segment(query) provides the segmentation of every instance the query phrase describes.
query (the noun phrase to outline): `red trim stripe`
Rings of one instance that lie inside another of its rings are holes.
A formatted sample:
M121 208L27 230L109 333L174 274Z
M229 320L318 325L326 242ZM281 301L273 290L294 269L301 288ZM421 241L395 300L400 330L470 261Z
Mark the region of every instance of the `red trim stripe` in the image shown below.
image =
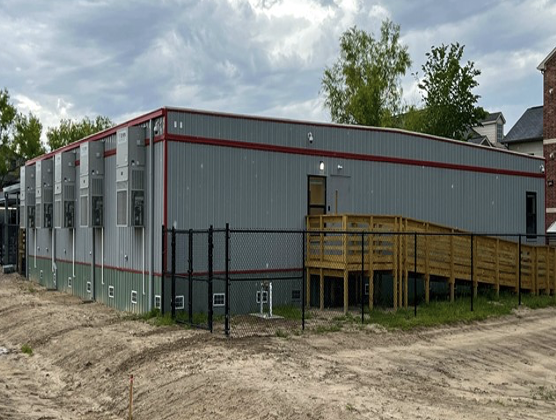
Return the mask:
M340 124L295 120L288 119L249 115L234 114L219 112L190 109L188 108L165 107L165 111L176 112L216 117L276 123L333 128L372 132L388 132L409 135L416 137L453 144L457 146L479 148L486 151L493 152L517 155L521 155L521 153L497 148L488 148L463 141L446 138L420 133L393 128ZM522 157L531 159L544 160L544 158L528 155L522 155Z
M193 136L189 136L170 134L166 134L167 141L235 148L290 154L347 159L361 161L379 162L415 166L419 166L484 173L537 178L545 178L545 174L495 168L466 165L420 160L354 153L310 149L255 143L231 140L213 139Z
M142 270L131 269L113 266L104 264L104 268L117 271L130 273L137 274L143 274ZM59 262L71 264L74 262L70 260L56 258L54 262ZM79 261L75 261L75 264L80 265L91 267L91 263L83 262ZM37 256L36 258L38 259L51 261L51 257ZM102 268L102 265L98 264L95 264L95 268ZM155 272L154 275L160 277L163 275ZM149 275L149 271L145 270L145 275ZM34 258L34 255L29 255L29 258Z
M72 150L78 147L82 143L99 140L114 134L120 129L123 128L140 124L154 118L162 116L165 112L165 108L161 108L154 111L137 117L126 122L92 135L50 152L32 159L26 162L26 166L32 165L34 163L41 160L46 159L60 152Z

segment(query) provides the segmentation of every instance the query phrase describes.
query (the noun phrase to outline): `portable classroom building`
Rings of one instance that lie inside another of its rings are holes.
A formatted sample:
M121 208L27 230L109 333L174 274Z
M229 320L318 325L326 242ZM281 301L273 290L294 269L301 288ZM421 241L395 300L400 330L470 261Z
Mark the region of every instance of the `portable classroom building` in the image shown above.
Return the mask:
M276 228L303 229L306 214L345 213L400 215L475 232L543 234L544 230L545 182L543 159L513 152L399 130L275 119L173 108L162 108L27 162L22 174L22 185L27 185L25 177L34 173L38 162L68 154L74 155L63 160L77 172L64 177L75 191L66 193L69 223L62 222L59 212L54 227L33 226L32 194L22 195L22 207L28 216L21 219L28 231L28 276L49 286L128 311L143 312L153 307L156 295L160 295L161 261L161 226L174 226L180 229L206 229L210 225L222 228L227 221L235 228ZM79 170L85 163L90 170Z

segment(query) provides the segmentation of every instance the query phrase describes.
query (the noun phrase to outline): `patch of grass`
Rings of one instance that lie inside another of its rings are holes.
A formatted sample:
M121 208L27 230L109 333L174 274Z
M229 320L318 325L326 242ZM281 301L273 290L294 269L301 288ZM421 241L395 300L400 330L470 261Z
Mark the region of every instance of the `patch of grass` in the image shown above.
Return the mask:
M276 336L282 338L286 338L290 335L287 332L281 329L277 329L276 332Z
M323 325L319 325L314 328L315 333L320 334L335 332L341 331L342 327L341 325L336 323L336 324Z
M157 316L149 319L149 323L156 326L164 326L175 325L176 321L172 318L170 313L166 313L164 316L160 315Z
M140 318L144 320L148 320L153 318L160 317L160 309L156 308L154 308L150 311L141 315Z
M30 356L34 355L33 354L33 351L30 345L26 344L23 344L21 348L22 353L26 354Z
M555 296L543 295L537 295L537 296L530 294L526 293L522 293L522 305L527 307L531 309L539 309L554 306L556 306Z
M452 303L445 301L438 301L432 302L426 305L423 304L418 307L417 313L417 317L415 317L413 308L407 309L399 309L395 312L387 312L380 310L374 310L370 312L370 316L367 322L381 325L389 330L396 329L407 330L418 327L428 327L446 324L451 324L459 322L469 322L483 320L495 316L501 316L510 314L517 305L516 299L508 299L502 298L498 300L491 300L486 297L479 297L474 300L474 309L471 313L470 306L470 299L459 299Z
M531 397L536 400L552 401L556 401L556 387L552 386L553 387L538 386L538 387L532 390L531 393Z
M273 315L277 315L287 319L293 320L297 320L301 321L303 313L301 308L297 306L288 305L284 306L280 306L273 308ZM305 311L305 319L307 320L312 318L312 315L307 311Z

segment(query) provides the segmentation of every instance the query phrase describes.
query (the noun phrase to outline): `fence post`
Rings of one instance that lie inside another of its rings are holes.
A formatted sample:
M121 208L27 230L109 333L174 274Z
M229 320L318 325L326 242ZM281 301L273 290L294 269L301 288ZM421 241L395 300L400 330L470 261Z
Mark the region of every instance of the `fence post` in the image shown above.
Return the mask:
M211 225L209 229L208 240L208 294L208 326L211 333L213 332L213 303L212 299L213 291L213 226Z
M175 300L176 292L176 280L175 276L176 272L176 231L173 225L171 235L171 254L172 252L171 261L171 293L172 297L171 302L171 314L173 320L176 316Z
M361 323L364 324L364 320L365 296L365 284L364 277L365 269L364 265L365 261L365 234L363 231L361 234L361 285L360 289L361 289L360 295L361 301Z
M161 262L162 266L161 289L161 315L164 315L165 311L165 301L166 303L165 294L165 278L167 269L166 240L166 230L164 225L162 225L162 245L161 249L162 257Z
M230 308L229 297L230 289L229 266L230 261L229 248L230 234L229 223L226 223L225 242L225 304L225 334L228 338L230 334Z
M416 318L417 314L417 293L416 289L417 285L417 234L415 231L414 236L414 271L413 275L414 285L414 315Z
M521 292L522 284L522 277L521 268L522 262L521 264L522 254L521 248L522 244L522 236L520 233L519 237L518 250L518 305L521 306L522 302Z
M305 317L306 295L306 267L305 263L306 257L306 248L305 250L306 242L306 232L307 231L303 230L302 235L302 298L301 302L302 318L302 332L305 328Z
M189 228L188 235L188 312L189 324L193 324L193 230Z
M470 308L473 313L474 309L474 258L474 235L472 234L471 233L470 238L471 266L470 275L471 279L470 288L471 304Z

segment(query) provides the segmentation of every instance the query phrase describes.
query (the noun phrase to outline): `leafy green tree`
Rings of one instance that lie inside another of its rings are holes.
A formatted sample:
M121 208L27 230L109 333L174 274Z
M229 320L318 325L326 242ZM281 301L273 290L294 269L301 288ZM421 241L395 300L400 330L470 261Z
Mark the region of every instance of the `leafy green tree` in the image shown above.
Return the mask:
M42 126L38 118L31 114L27 116L23 115L17 111L16 107L10 102L10 96L7 89L0 90L0 188L2 188L12 179L17 179L18 175L18 169L26 161L46 152L40 140L42 130Z
M411 65L411 61L407 46L400 44L400 26L387 20L382 22L380 38L375 39L372 34L353 27L343 33L340 39L340 56L334 66L325 68L321 84L325 99L325 106L329 108L332 122L374 126L390 126L395 115L399 114L401 106L402 89L400 85L400 79Z
M69 119L61 119L59 127L50 127L47 132L47 139L50 150L54 150L84 138L88 136L112 127L115 125L108 117L102 116L98 116L93 120L88 117L84 117L81 121L76 121Z
M478 86L477 77L481 74L480 70L475 68L473 62L468 61L465 65L461 64L464 50L464 46L457 43L449 46L443 44L439 47L432 47L430 52L426 53L427 61L422 67L424 75L419 87L422 91L424 106L422 128L423 132L435 135L462 140L467 140L466 136L470 127L478 125L481 120L487 115L483 108L477 106L477 102L480 96L473 93L473 89Z

